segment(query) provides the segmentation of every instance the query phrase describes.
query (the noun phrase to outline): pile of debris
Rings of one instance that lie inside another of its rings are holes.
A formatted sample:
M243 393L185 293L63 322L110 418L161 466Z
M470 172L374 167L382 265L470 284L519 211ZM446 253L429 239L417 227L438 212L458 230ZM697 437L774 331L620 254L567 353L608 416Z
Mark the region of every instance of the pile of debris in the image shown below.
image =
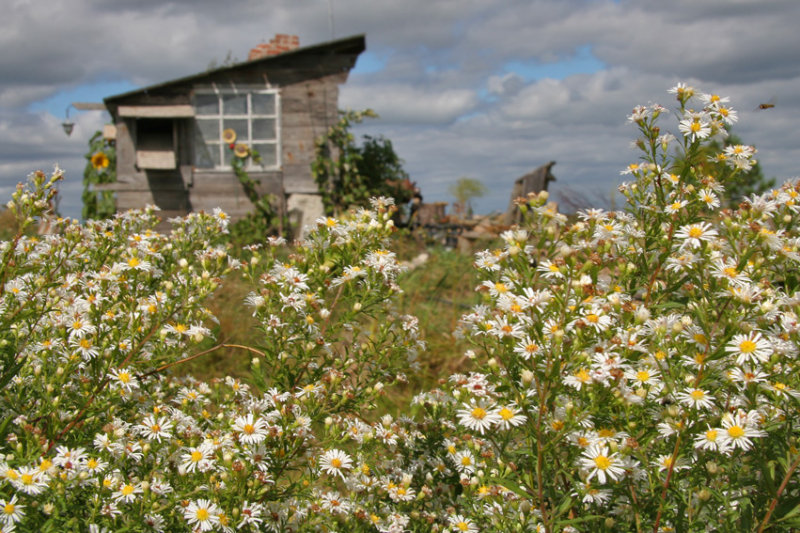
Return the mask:
M498 237L500 233L521 222L521 214L517 205L517 200L526 198L531 194L537 194L542 191L546 191L550 182L556 180L551 171L556 161L550 162L519 178L515 181L511 194L509 205L505 213L477 216L465 220L447 213L448 202L420 203L415 206L410 228L424 231L434 240L465 253L471 253L480 248L486 247L490 241Z

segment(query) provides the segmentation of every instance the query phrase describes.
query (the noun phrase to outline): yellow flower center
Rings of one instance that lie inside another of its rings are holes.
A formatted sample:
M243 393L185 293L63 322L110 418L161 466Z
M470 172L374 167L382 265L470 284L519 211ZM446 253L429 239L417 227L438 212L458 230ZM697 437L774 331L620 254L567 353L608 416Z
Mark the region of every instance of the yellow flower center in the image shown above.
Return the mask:
M119 372L118 377L119 381L126 384L130 382L131 378L129 373L127 372Z
M21 477L21 482L25 485L29 485L33 483L33 476L30 474L23 474Z
M330 462L331 466L334 468L341 468L342 464L342 461L338 458L333 458Z
M495 290L499 293L504 293L508 291L508 289L504 283L500 282L496 283L495 284Z
M589 322L594 323L598 323L599 321L599 316L596 314L592 314L594 313L587 315L586 318Z
M253 434L255 431L254 425L250 424L245 424L243 431L248 434Z
M718 434L717 430L712 429L708 431L705 434L706 439L711 442L715 442L717 438Z
M469 529L469 524L463 521L461 521L456 524L457 529L459 529L461 531L468 531Z
M140 261L136 257L132 257L128 262L128 266L132 268L134 268L140 265Z
M12 515L15 511L15 505L12 503L7 503L4 507L4 513L8 515Z
M487 415L487 413L483 408L477 407L471 411L471 413L472 417L476 419L481 420Z
M590 380L590 376L586 369L581 368L575 375L575 378L579 380L580 382L585 383L589 381Z
M464 466L468 466L472 464L472 460L470 456L466 455L464 456L463 456L461 460L461 464Z
M203 458L203 454L199 451L198 450L194 450L191 454L191 458L192 462L198 462Z
M694 226L689 229L688 235L692 238L698 238L702 236L703 235L703 231L700 227L696 226Z
M498 412L502 419L507 421L513 418L514 414L511 410L506 407L504 407Z
M599 455L593 459L595 463L597 468L604 471L608 469L611 466L612 462L609 458L603 455Z
M705 397L705 395L704 391L698 389L694 389L690 394L691 398L694 400L700 400Z
M135 490L133 486L129 484L127 484L121 489L121 493L125 496L129 496L129 495L133 494L134 490Z
M732 438L736 439L740 438L744 436L745 432L743 428L737 425L733 425L735 426L732 426L727 429L728 435Z
M201 508L196 510L196 514L195 515L197 520L201 521L205 521L209 519L210 515L207 509L203 508Z
M650 379L650 375L649 372L645 371L640 371L636 373L637 380L638 380L642 382L646 382Z
M742 353L750 353L754 352L757 346L756 343L749 339L743 341L739 344L739 348Z

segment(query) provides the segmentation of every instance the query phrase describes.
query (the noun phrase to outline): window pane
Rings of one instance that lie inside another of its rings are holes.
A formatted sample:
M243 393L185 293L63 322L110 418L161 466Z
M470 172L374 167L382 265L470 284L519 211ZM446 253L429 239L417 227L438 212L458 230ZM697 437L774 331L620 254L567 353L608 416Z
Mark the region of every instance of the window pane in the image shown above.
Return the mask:
M194 148L195 150L194 166L200 168L213 168L215 165L215 159L212 153L217 152L217 160L218 158L218 145L208 145L200 143L196 143Z
M217 151L217 161L218 159L218 145L207 145L201 135L199 128L195 128L194 143L194 166L200 168L213 168L215 165L215 160L213 156L213 152Z
M268 144L254 143L253 148L258 151L262 159L262 163L261 164L265 167L275 167L277 164L277 157L276 144Z
M251 95L252 101L252 114L257 115L275 115L275 94L254 93Z
M223 119L223 129L233 129L236 133L236 143L240 142L247 143L249 139L248 132L248 119Z
M247 95L232 95L223 95L223 115L247 115Z
M219 100L217 94L197 94L195 97L195 107L197 115L219 115Z
M252 124L252 138L255 140L272 140L276 139L276 123L275 119L253 119Z
M197 135L201 140L208 141L216 141L220 140L219 121L218 119L207 120L199 119L196 122L196 126L195 130Z

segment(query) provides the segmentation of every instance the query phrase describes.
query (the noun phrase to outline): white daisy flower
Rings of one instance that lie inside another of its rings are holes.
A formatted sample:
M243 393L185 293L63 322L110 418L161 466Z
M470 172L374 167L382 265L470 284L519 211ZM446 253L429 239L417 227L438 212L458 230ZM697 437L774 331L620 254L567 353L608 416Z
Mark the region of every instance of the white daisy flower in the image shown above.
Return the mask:
M476 404L474 401L469 405L463 403L463 408L457 411L459 423L474 431L478 431L482 435L487 430L501 421L501 418L493 406L488 406L486 402L482 401Z
M232 428L238 435L239 440L246 444L257 444L265 440L268 434L267 423L260 417L256 419L252 412L245 415L237 417L234 421Z
M337 475L343 479L344 479L344 472L352 468L352 460L347 453L338 449L332 449L325 452L320 459L320 469L327 474L333 476Z
M498 408L496 412L499 418L498 425L503 429L507 430L512 427L516 427L522 424L526 421L526 416L520 413L519 409L513 404L512 404Z
M171 435L171 431L173 424L169 419L152 414L150 414L142 420L142 421L136 428L140 434L149 440L155 440L160 442L162 438L169 438Z
M719 436L721 443L732 451L737 447L746 452L753 447L752 438L766 437L766 433L758 428L760 414L756 411L751 411L747 413L740 411L735 416L727 412L722 419L722 428Z
M0 499L0 519L5 524L4 531L7 529L12 532L14 527L13 525L21 521L25 514L24 511L25 506L19 504L15 493L10 500Z
M711 409L714 405L712 400L708 392L702 389L696 388L688 388L683 391L677 393L676 397L680 403L688 407L696 409Z
M589 481L596 476L598 483L605 484L607 480L617 481L623 477L625 473L625 468L621 465L623 464L617 453L609 455L607 446L594 444L583 452L581 460L581 466L590 472L586 480Z
M193 529L203 532L212 530L219 521L218 514L220 509L208 499L200 499L191 502L184 510L184 518Z
M766 362L774 351L772 345L767 339L763 338L760 332L753 331L746 334L736 334L725 348L725 351L736 356L736 364L741 365L747 362L753 363Z

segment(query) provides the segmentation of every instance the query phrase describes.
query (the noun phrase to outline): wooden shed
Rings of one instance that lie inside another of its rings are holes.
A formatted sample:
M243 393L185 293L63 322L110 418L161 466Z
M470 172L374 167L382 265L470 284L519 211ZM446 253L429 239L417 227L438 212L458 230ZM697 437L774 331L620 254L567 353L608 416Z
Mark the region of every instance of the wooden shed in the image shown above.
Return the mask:
M260 193L274 193L289 210L297 209L307 213L301 223L309 223L308 218L322 212L321 200L309 166L315 154L315 140L337 122L339 85L345 82L360 53L365 50L365 37L361 35L301 48L294 36L278 35L269 43L264 43L253 49L247 61L106 98L104 102L116 127L117 183L97 187L115 191L117 211L153 204L161 208L163 218L220 207L236 221L254 208L230 166L232 152L222 138L222 131L233 128L238 142L246 144L260 152L263 162L248 169L249 175L260 183Z
M507 225L516 224L520 224L522 217L516 203L517 198L524 198L533 193L538 193L541 191L547 191L549 183L556 180L551 171L556 162L551 161L546 164L541 166L529 173L522 176L515 181L512 191L509 205L505 215L504 220Z

